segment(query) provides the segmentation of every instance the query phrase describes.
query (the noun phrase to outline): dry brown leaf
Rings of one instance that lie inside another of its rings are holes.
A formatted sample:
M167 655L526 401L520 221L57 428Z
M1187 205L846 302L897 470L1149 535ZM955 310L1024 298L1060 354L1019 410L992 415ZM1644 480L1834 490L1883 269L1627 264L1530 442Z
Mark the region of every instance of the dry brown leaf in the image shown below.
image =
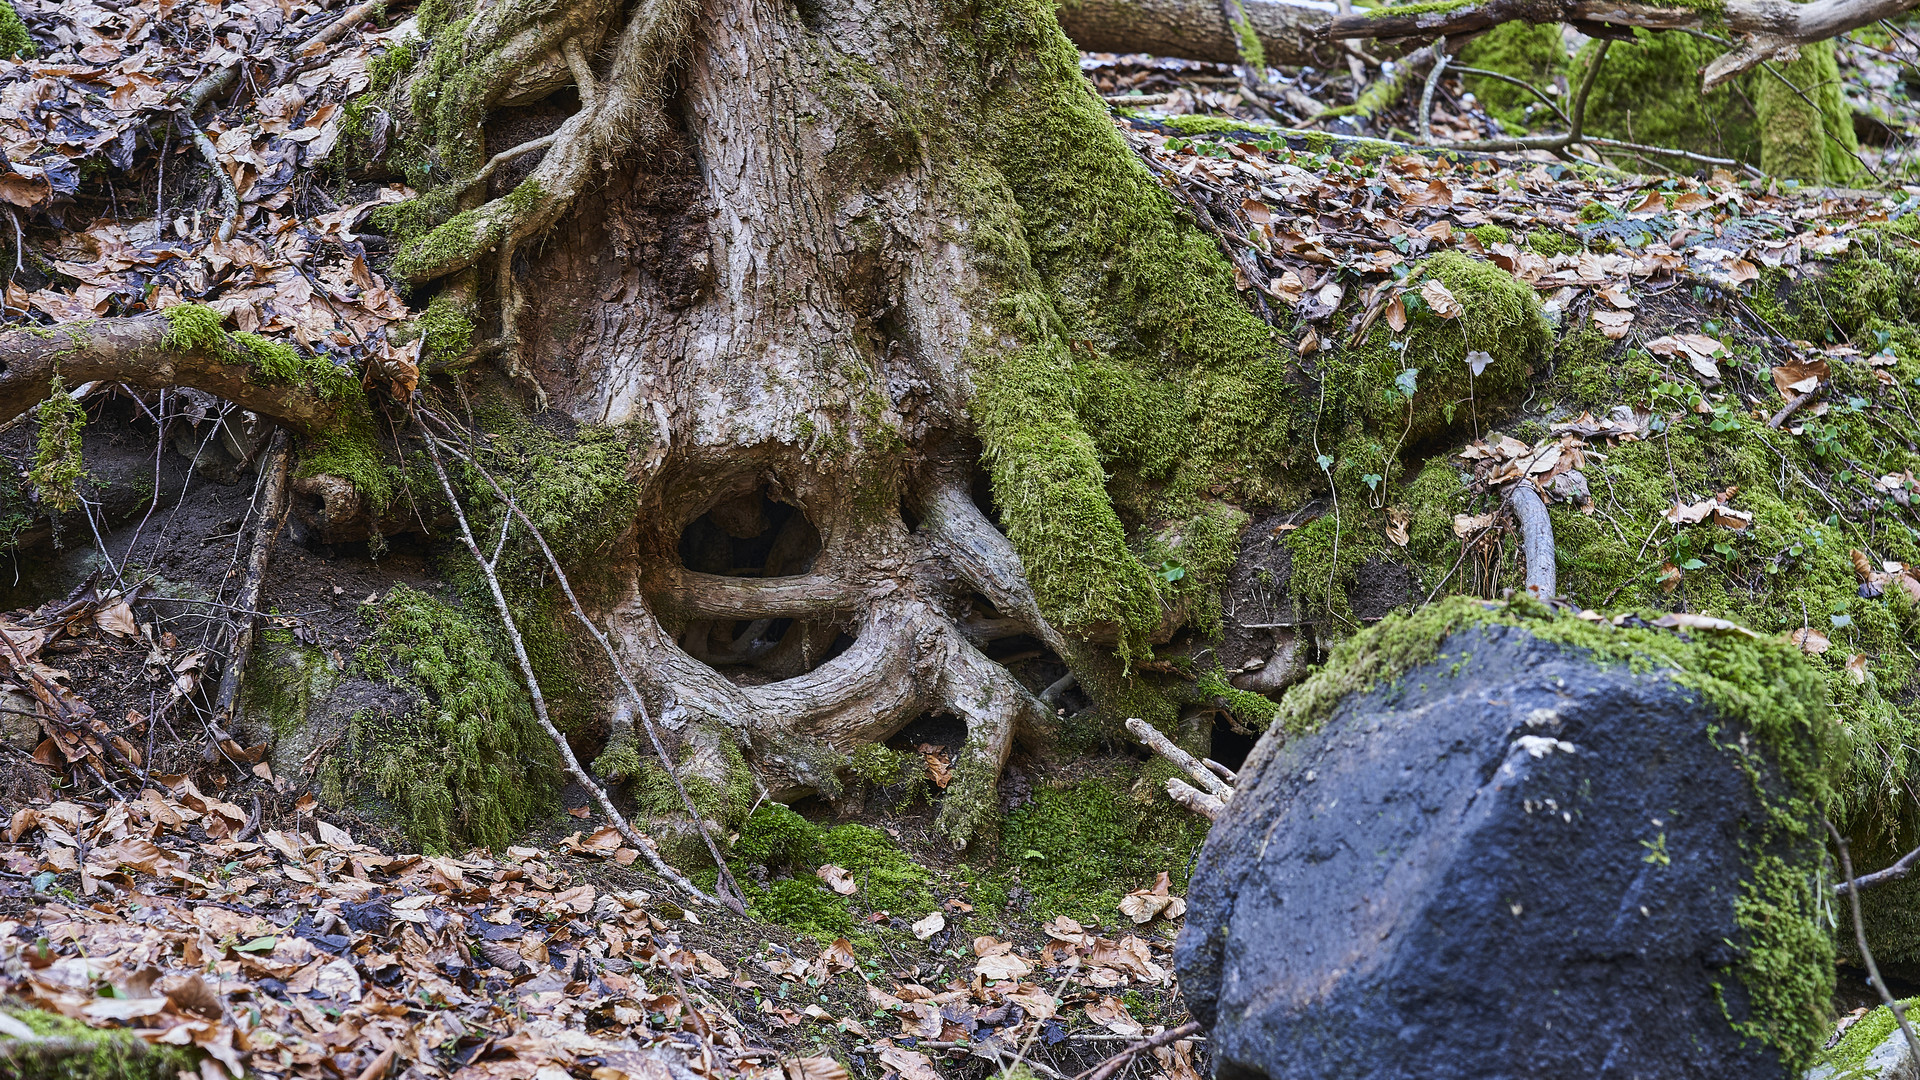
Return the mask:
M1783 398L1789 400L1814 390L1830 377L1831 370L1828 361L1823 357L1816 356L1811 358L1792 360L1771 368L1772 381Z
M926 941L946 928L946 919L942 913L936 911L911 924L911 931L918 940Z
M849 1080L849 1073L846 1067L832 1057L824 1056L789 1059L782 1063L787 1080Z
M1592 313L1592 322L1602 335L1613 340L1625 339L1630 330L1635 317L1631 311L1609 311L1596 308Z
M1439 281L1429 279L1421 284L1419 291L1422 298L1437 317L1450 320L1458 317L1464 313L1464 309L1446 286Z
M847 869L833 864L826 864L816 869L815 874L837 894L845 896L856 894L858 886Z
M1791 632L1788 636L1788 640L1803 651L1811 655L1819 655L1828 651L1831 646L1830 640L1825 634L1810 627L1802 627Z

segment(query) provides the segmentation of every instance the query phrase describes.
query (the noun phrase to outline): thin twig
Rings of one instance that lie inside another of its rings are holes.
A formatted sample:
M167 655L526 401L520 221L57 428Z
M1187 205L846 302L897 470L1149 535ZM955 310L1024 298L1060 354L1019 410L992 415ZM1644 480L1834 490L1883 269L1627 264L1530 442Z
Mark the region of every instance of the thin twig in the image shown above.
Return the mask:
M1870 981L1894 1016L1905 1038L1912 1058L1920 1062L1920 1041L1907 1019L1904 1007L1888 991L1867 943L1857 887L1855 888L1847 840L1824 815L1822 821L1836 845L1844 876L1854 924L1856 941L1870 977Z
M650 711L626 667L601 630L588 616L573 589L569 578L540 530L486 469L478 463L478 454L471 454L468 462L485 480L509 511L508 522L517 518L535 539L562 589L576 618L593 636L614 668L637 711L663 768L672 779L686 809L716 862L722 893L731 893L726 906L744 915L745 895L736 881L709 830L705 818L695 806L653 722ZM422 409L421 415L453 433L458 433L447 421ZM430 431L425 433L429 442L438 442Z
M245 579L235 605L239 613L234 619L228 661L222 673L214 705L212 721L216 732L224 735L231 724L251 651L257 622L257 610L272 548L287 519L291 441L285 428L275 430L263 472L266 500L257 521Z
M1920 847L1908 853L1895 863L1883 869L1844 883L1836 884L1833 888L1835 895L1841 895L1853 890L1864 889L1904 878L1920 860Z
M497 576L485 560L445 469L437 439L430 437L426 441L430 460L461 531L461 538L486 580L498 614L528 688L538 722L560 753L565 769L590 795L624 838L635 846L657 873L687 894L704 903L730 907L701 890L663 860L650 840L636 830L613 803L605 790L580 764L565 736L553 725L546 702L516 623Z
M1073 1080L1106 1080L1141 1052L1176 1042L1198 1033L1202 1029L1199 1021L1191 1021L1146 1039L1126 1048L1094 1067L1076 1076Z
M1789 419L1806 406L1824 396L1828 392L1829 384L1824 382L1812 389L1795 397L1789 401L1767 421L1766 426L1771 429L1778 429Z
M1447 39L1443 34L1432 44L1434 62L1426 77L1418 109L1416 133L1417 141L1424 145L1432 145L1434 141L1431 132L1431 113L1435 90L1449 63L1450 57L1447 51Z

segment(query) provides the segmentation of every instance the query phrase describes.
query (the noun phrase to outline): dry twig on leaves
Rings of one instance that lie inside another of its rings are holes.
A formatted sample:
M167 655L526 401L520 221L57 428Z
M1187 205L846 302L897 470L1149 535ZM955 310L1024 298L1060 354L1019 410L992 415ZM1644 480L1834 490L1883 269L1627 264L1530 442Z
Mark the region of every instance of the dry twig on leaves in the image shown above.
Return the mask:
M650 711L626 666L601 629L587 614L574 591L569 578L542 532L518 504L480 463L477 454L467 453L464 459L486 482L514 518L526 528L540 548L563 591L576 618L596 640L616 672L648 735L659 762L673 782L684 806L718 867L720 889L728 907L744 915L745 895L735 879L702 814L695 805L658 733ZM423 421L465 441L464 433L449 421L422 408L420 415ZM425 433L429 441L437 440L431 431Z
M1201 1026L1198 1021L1191 1021L1129 1046L1092 1069L1077 1075L1073 1080L1106 1080L1125 1066L1139 1053L1180 1041L1200 1032Z
M273 546L287 519L291 447L291 441L284 427L275 431L262 474L265 501L260 509L244 582L235 603L229 657L218 687L211 720L217 739L226 739L240 694L258 620L259 601Z

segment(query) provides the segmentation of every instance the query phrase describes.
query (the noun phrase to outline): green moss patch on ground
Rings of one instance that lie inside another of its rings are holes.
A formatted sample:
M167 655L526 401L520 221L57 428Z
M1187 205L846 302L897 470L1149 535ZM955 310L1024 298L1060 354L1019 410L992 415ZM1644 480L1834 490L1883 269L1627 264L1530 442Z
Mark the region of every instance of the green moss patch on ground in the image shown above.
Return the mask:
M1151 775L1144 782L1122 783L1124 776L1098 777L1036 789L1030 804L1007 813L1003 819L995 877L1032 895L1030 913L1041 918L1065 914L1088 924L1113 921L1119 900L1126 892L1151 885L1159 872L1169 873L1176 892L1183 893L1206 828L1206 821L1153 795L1165 785L1156 763L1142 768Z
M772 803L755 810L742 827L729 861L747 893L752 914L829 941L843 935L857 942L872 939L872 913L884 911L911 922L937 909L933 872L913 861L886 832L863 824L847 824L828 828L815 824L784 805ZM837 895L814 871L829 864L847 870L858 890L851 896Z
M128 1032L95 1029L77 1021L9 1001L0 1003L0 1011L27 1026L43 1043L0 1036L0 1072L26 1080L173 1080L180 1074L199 1075L196 1051L179 1047L151 1044Z

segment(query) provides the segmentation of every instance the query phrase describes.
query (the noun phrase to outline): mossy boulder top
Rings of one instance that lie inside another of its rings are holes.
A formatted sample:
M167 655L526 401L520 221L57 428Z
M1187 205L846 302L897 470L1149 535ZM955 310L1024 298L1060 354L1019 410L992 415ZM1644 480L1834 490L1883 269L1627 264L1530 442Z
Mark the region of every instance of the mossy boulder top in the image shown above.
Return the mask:
M1180 981L1194 1015L1209 1026L1220 1076L1418 1078L1613 1075L1644 1077L1789 1077L1805 1065L1825 1031L1818 1014L1831 990L1831 948L1812 912L1820 843L1769 742L1707 692L1681 684L1677 670L1542 637L1572 619L1454 624L1429 637L1427 658L1389 672L1376 667L1315 731L1290 741L1276 724L1241 772L1237 795L1210 835L1198 864L1178 953ZM1769 642L1746 640L1755 655L1793 663ZM1363 650L1333 660L1370 664ZM1815 743L1810 724L1793 737ZM1776 692L1796 699L1791 680Z

